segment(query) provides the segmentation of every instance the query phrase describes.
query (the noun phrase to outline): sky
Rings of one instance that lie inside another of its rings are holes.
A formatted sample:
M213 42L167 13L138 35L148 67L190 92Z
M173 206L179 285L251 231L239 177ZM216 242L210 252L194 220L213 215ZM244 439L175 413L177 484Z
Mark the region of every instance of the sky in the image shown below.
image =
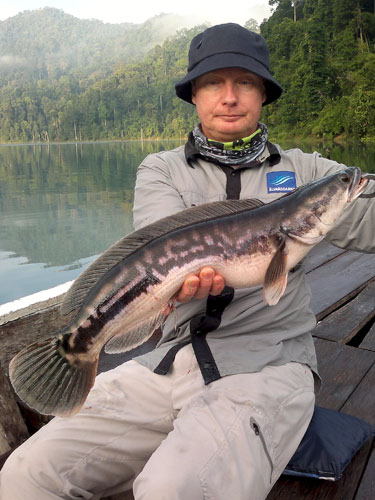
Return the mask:
M254 19L260 23L271 14L268 0L231 0L223 7L218 6L223 3L219 0L192 0L181 2L174 0L65 0L0 0L0 21L13 16L25 10L33 10L45 7L52 7L60 9L69 14L82 19L97 19L107 23L121 23L125 22L142 23L155 15L162 13L170 13L179 14L185 17L191 17L195 14L200 21L207 21L211 23L236 22L243 25L250 18Z

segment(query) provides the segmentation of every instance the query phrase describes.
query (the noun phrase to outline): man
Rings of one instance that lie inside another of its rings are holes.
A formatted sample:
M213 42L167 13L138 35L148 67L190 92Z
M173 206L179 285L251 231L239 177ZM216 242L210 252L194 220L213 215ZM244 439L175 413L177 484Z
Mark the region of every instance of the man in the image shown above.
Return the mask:
M198 276L188 276L179 294L177 313L170 315L164 327L162 339L155 350L99 376L82 411L72 418L56 418L30 439L11 456L1 474L1 500L38 499L98 499L132 487L136 500L264 499L290 459L307 429L314 407L314 379L318 382L315 353L311 333L316 320L309 307L310 293L305 284L303 268L298 266L290 274L286 291L277 305L270 308L262 302L260 287L234 291L225 285L223 278L211 268L203 268ZM267 47L262 37L233 23L211 27L193 39L190 50L188 74L176 85L177 96L195 105L200 122L190 135L185 147L148 156L139 168L135 192L134 221L136 229L193 205L229 198L256 197L267 203L300 185L340 169L342 165L322 158L317 154L307 155L298 150L285 152L268 141L266 126L259 122L262 107L278 98L283 90L269 73ZM329 237L333 243L361 250L374 251L371 235L371 215L375 215L374 202L358 200ZM283 189L275 189L274 174L284 173L287 181Z

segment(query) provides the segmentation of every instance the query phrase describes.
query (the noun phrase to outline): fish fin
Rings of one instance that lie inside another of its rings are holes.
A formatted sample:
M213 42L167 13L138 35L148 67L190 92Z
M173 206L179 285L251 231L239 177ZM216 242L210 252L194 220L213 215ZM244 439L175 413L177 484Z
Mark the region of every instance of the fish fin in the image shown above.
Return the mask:
M98 358L84 361L77 359L72 364L65 355L58 337L53 337L40 342L34 343L21 351L11 360L9 367L10 380L17 395L31 408L42 414L60 416L69 416L78 412L84 403L89 392L94 383L97 370Z
M266 204L262 201L258 199L254 198L252 199L248 198L247 200L246 198L246 208L249 210L261 207L265 205Z
M264 205L262 201L255 199L244 199L240 200L227 200L208 203L186 209L173 215L163 218L144 227L126 236L114 244L91 264L74 282L65 295L60 310L61 314L66 315L77 310L83 305L88 293L103 276L115 266L148 243L177 229L188 227L194 224L253 210ZM138 276L135 271L134 277ZM128 277L130 282L132 277Z
M157 328L161 326L167 315L163 312L159 312L151 318L139 324L134 328L113 337L106 343L104 349L107 354L115 354L125 352L135 348L142 344L150 338Z
M278 239L280 243L275 254L274 255L266 272L263 288L263 298L264 302L271 306L278 303L285 290L287 284L286 255L287 255L285 246L286 238L284 235L279 235Z
M177 295L176 295L170 300L169 305L170 311L173 311L174 323L174 328L176 332L177 330L177 309L175 304L177 300Z

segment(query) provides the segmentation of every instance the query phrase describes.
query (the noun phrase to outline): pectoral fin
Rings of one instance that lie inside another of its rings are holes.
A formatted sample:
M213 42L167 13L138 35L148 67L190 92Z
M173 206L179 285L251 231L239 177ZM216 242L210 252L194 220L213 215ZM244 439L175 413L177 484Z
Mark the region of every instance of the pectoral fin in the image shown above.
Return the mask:
M264 302L271 306L278 303L285 290L287 283L286 258L287 254L285 244L287 238L283 235L279 235L278 239L280 243L275 254L274 255L267 270L263 286L263 298Z
M104 349L106 353L113 354L125 352L135 348L142 344L150 338L157 328L161 326L167 315L164 311L158 313L144 322L140 323L134 328L131 330L125 331L120 334L113 337L106 344Z

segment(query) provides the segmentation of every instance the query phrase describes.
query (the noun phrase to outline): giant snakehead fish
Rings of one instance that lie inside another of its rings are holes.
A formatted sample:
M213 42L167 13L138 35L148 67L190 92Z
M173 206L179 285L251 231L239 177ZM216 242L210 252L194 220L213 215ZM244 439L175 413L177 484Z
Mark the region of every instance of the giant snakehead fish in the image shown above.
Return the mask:
M112 246L80 275L65 296L61 309L62 314L77 313L62 331L43 341L31 344L15 356L10 363L10 380L17 394L29 406L44 414L67 416L76 413L82 407L95 379L100 351L105 344L105 352L114 353L127 351L145 342L163 322L177 293L188 275L197 274L202 267L211 266L224 277L226 285L236 288L263 285L263 300L271 306L277 304L285 290L288 272L331 230L344 210L360 196L372 196L362 194L369 180L375 177L361 172L359 168L351 167L308 184L268 204L249 199L214 202L187 209L153 223L128 235Z

